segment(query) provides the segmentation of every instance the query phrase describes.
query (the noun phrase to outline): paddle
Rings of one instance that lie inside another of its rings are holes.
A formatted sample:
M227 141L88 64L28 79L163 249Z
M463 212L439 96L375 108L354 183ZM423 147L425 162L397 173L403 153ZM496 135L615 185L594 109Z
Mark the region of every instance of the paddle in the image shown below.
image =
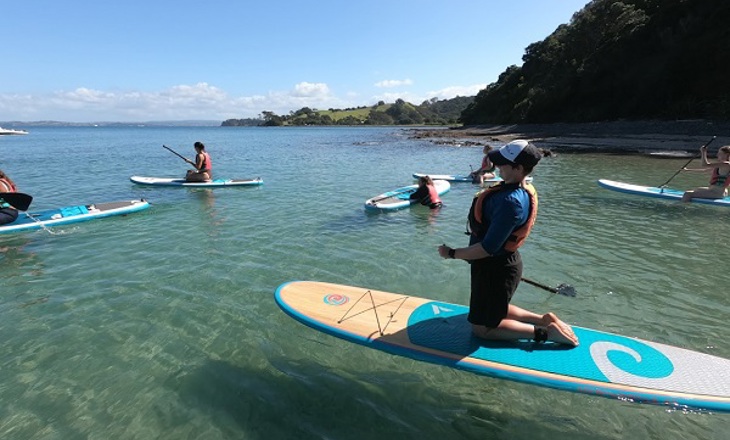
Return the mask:
M190 163L191 161L185 157L178 153L173 150L165 145L162 146L162 147L168 150L182 159L187 163Z
M572 297L576 297L576 293L575 289L571 286L563 283L554 288L537 282L523 277L521 280L530 284L548 291L552 293L556 293L565 296Z
M14 192L12 193L0 192L0 198L15 208L20 211L26 211L29 207L33 199L33 197L27 194Z
M690 158L688 162L682 167L668 180L663 184L658 187L661 189L660 193L663 192L665 186L685 168L695 159L694 155L692 158ZM716 136L713 136L702 148L706 147L716 139Z

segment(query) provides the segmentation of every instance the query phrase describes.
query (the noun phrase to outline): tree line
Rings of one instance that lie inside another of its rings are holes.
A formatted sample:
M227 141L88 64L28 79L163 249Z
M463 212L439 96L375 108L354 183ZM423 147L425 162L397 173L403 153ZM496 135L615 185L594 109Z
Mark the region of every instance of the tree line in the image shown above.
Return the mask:
M727 77L730 66L730 33L727 28L730 17L730 2L722 0L593 0L573 16L569 23L560 26L544 40L530 45L525 50L522 66L509 66L496 81L480 91L459 119L465 125L514 123L586 122L623 119L730 119L730 82Z
M298 126L321 125L431 125L442 125L457 124L463 110L473 101L474 97L456 97L451 99L440 100L433 98L424 102L417 106L400 99L391 104L381 101L372 106L364 106L355 108L319 110L306 107L291 112L287 115L279 115L270 111L263 111L259 118L237 119L229 119L223 122L221 126L280 126L287 125Z

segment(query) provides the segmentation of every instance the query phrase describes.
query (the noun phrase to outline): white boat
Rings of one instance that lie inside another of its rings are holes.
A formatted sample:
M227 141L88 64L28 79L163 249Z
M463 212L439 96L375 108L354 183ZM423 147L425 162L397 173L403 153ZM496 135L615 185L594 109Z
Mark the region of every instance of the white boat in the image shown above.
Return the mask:
M23 130L7 129L0 127L0 135L27 135L28 133L29 132Z

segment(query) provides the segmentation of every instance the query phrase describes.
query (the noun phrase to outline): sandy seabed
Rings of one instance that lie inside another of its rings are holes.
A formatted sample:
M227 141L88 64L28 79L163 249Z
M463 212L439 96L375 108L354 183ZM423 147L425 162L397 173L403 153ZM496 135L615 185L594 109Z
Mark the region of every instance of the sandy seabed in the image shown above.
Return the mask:
M451 128L426 128L408 129L409 135L413 138L424 138L440 144L472 146L508 142L514 139L528 139L539 147L556 152L592 152L650 154L665 155L669 157L689 157L698 154L699 147L716 137L710 147L711 154L721 146L730 144L730 122L716 122L701 120L684 120L680 121L622 121L587 123L523 124L511 125L491 125Z

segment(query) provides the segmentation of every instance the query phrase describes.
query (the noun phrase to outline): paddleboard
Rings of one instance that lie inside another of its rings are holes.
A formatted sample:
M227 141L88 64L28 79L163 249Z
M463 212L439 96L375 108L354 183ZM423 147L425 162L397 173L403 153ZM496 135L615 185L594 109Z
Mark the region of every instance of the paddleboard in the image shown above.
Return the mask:
M394 210L403 208L419 203L417 200L410 200L409 196L417 190L418 185L410 185L393 190L379 195L370 199L365 202L365 208L369 210ZM450 190L450 182L443 180L434 180L434 186L440 196Z
M146 177L142 176L133 176L129 178L134 183L142 185L159 186L178 186L204 188L236 186L249 186L262 185L264 181L259 177L251 179L215 179L205 182L189 182L184 179L174 178Z
M460 182L479 183L473 181L472 177L468 175L437 174L413 173L413 177L417 179L424 176L429 176L433 180L445 180L451 182ZM496 176L488 179L484 179L484 183L497 183L503 180L501 177ZM532 176L528 176L526 181L532 181Z
M635 402L668 406L677 409L691 409L730 412L730 360L677 347L575 326L573 330L579 338L580 346L572 347L548 342L540 344L530 341L487 341L474 337L467 319L468 307L434 300L358 287L311 281L294 281L280 285L275 292L276 303L288 315L311 328L349 341L396 355L464 370L487 376L562 390Z
M0 225L0 233L6 233L38 229L69 224L107 217L132 213L144 210L151 206L145 199L137 200L104 203L96 204L72 206L30 213L19 213L18 218L14 222L3 225Z
M679 201L683 197L684 191L668 188L650 187L603 179L599 179L597 184L604 188L611 190L628 194ZM715 199L695 198L691 199L691 203L697 203L721 206L726 206L730 207L730 196L719 199Z

